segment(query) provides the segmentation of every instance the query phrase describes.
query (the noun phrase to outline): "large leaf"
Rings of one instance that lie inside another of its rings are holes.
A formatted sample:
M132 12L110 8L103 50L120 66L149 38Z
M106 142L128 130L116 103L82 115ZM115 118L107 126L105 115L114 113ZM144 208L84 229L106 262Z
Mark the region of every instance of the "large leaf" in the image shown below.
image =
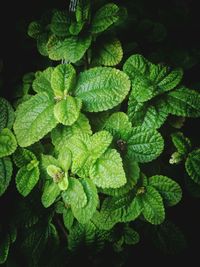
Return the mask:
M33 82L33 88L36 93L42 93L46 92L51 99L52 99L54 95L53 96L53 91L51 85L51 77L54 69L53 67L49 67L42 72L38 72L36 73L36 77L34 81Z
M178 183L177 183L171 179L165 176L160 175L156 175L149 178L149 185L153 187L159 192L163 199L165 204L166 203L169 206L173 206L177 204L181 200L182 196L182 192L181 188Z
M122 186L126 183L126 178L125 173L123 167L122 160L119 153L115 150L113 149L109 149L91 166L90 171L90 176L93 181L98 187L107 188L118 188Z
M167 95L165 99L167 105L168 111L172 114L180 116L189 117L193 117L195 118L200 116L200 94L195 91L182 86L173 91L168 94Z
M81 208L73 205L72 208L73 213L75 217L80 223L84 224L88 222L92 217L97 207L98 203L98 196L96 187L90 179L86 178L82 179L79 179L79 180L82 185L84 189L84 191L87 197L87 203L85 206Z
M12 164L12 160L11 162L10 158L4 158L0 159L0 196L3 195L9 185L9 182L10 184L13 169Z
M53 60L59 60L64 59L72 63L76 62L82 58L89 47L91 43L91 37L89 36L84 37L74 36L63 39L59 39L54 36L52 36L49 41L47 45L48 48L49 58Z
M170 90L177 86L181 80L183 73L181 69L176 69L170 72L168 68L161 65L156 65L151 63L141 55L135 54L128 58L124 65L123 69L129 76L131 80L132 84L132 89L131 93L138 102L144 102L152 98L157 95Z
M15 117L14 115L14 111L12 107L9 102L5 99L0 97L0 131L5 128L7 128L11 129L14 122Z
M17 143L15 137L11 131L10 129L6 128L1 131L0 132L0 158L3 157L10 155L15 151L17 147Z
M165 212L163 204L162 198L156 189L155 189L151 186L147 186L145 189L145 193L141 194L137 196L141 202L141 204L143 208L142 212L146 220L152 224L160 224L164 221L165 217Z
M73 125L69 126L59 125L54 129L53 129L51 133L52 141L56 148L59 150L64 146L65 146L65 143L68 143L68 139L72 137L73 136L78 135L81 133L83 133L91 135L92 133L88 118L83 114L80 114L78 119L77 120Z
M106 67L97 67L86 71L82 72L79 77L75 91L76 96L80 97L83 102L83 107L85 111L93 112L97 112L107 110L112 108L118 105L124 100L130 89L130 82L127 75L121 71L114 68Z
M109 41L100 43L99 48L99 49L97 48L94 52L94 59L92 60L92 64L94 65L113 66L119 64L122 59L123 55L123 52L121 44L119 40L117 39L110 39Z
M156 130L138 126L133 128L129 138L127 141L127 156L133 160L135 161L142 162L147 162L151 161L159 156L163 150L164 146L164 142L162 136Z
M44 207L46 208L50 206L54 203L56 199L59 195L61 190L60 189L57 184L52 181L54 180L49 181L45 181L47 182L45 183L41 199L41 201Z
M62 98L66 97L68 92L73 88L75 81L76 76L76 72L74 68L71 64L61 64L57 66L56 67L53 72L51 78L51 85L53 89L55 96L58 97Z
M189 154L185 163L185 167L187 172L192 179L198 184L200 184L200 149L196 149Z
M69 23L66 12L64 11L62 11L56 10L53 15L50 26L52 32L56 35L62 37L64 37L69 35Z
M42 138L56 126L58 122L55 119L53 111L54 107L54 103L50 99L47 94L43 93L39 93L20 105L19 106L16 113L16 119L14 125L14 129L18 142L21 147L26 147L38 141Z
M21 168L20 169L17 174L16 177L16 185L17 189L21 195L26 196L30 193L37 183L39 179L39 174L40 174L38 166L37 167L38 162L36 161L29 163L28 165ZM32 166L30 165L31 163L32 165Z
M80 114L80 111L82 106L82 102L80 98L76 98L69 96L67 96L67 98L60 101L55 105L54 110L54 114L56 119L61 123L67 126L69 126L73 124L78 118Z
M104 31L113 24L118 21L119 17L119 13L120 9L119 8L116 4L112 3L109 3L100 8L96 13L92 21L92 23L91 32L96 34Z

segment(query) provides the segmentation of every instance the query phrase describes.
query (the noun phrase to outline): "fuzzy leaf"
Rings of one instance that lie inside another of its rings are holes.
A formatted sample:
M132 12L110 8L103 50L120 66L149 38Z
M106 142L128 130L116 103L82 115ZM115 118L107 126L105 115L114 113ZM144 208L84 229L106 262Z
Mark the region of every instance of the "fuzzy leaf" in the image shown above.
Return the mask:
M8 187L11 180L12 172L13 171L12 162L10 159L11 158L3 158L1 159L0 160L0 196L2 196Z
M52 73L51 80L51 85L53 89L54 93L56 97L62 97L60 98L66 97L68 92L72 89L75 83L76 73L75 69L74 68L71 64L61 64L57 66L56 66Z
M189 154L185 163L185 167L188 174L194 181L195 183L200 184L200 149L196 149Z
M6 128L1 131L0 132L0 158L10 155L15 151L17 147L17 143L15 137L11 131L10 129Z
M57 184L53 182L53 180L49 181L45 181L47 182L45 183L41 199L43 206L46 208L50 206L54 203L56 199L59 195L60 193L60 189Z
M173 143L179 153L185 155L190 151L191 147L191 143L189 139L190 138L188 138L183 135L184 134L180 132L176 132L172 134L171 133L172 141Z
M14 154L13 155L13 160L16 166L19 168L24 167L22 166L26 165L33 160L37 160L36 156L29 150L27 149L25 149L18 147Z
M39 169L37 166L29 169L30 164L26 166L22 167L18 172L16 176L16 186L19 193L25 197L26 196L30 193L37 183L39 179L39 173L40 175Z
M119 17L119 13L120 9L119 8L116 4L112 3L109 3L100 8L96 13L92 21L92 23L91 32L96 34L104 31L108 28L113 24L118 21Z
M14 125L14 131L16 135L18 142L21 147L26 147L38 141L42 138L56 126L57 122L55 118L53 113L54 103L50 99L47 94L41 93L32 97L24 103L20 104L17 110L16 115L16 119Z
M79 76L77 84L75 91L75 95L81 98L83 102L83 107L85 111L93 112L97 112L107 110L112 108L116 106L122 102L125 98L129 91L130 87L130 82L127 75L121 71L114 68L106 67L98 67L82 72Z
M115 150L113 149L109 149L91 166L90 171L90 177L93 181L98 187L107 188L118 188L122 186L126 183L126 178L125 173L123 167L122 160L119 153Z
M1 131L5 128L11 129L13 125L15 117L13 108L12 107L9 102L5 99L0 97L0 131Z
M98 196L96 187L90 179L86 178L81 178L83 179L79 179L79 181L82 185L87 198L87 203L84 207L80 208L76 206L72 206L72 210L75 217L80 223L84 224L88 222L92 217L97 207L98 203Z
M182 196L182 192L181 188L178 183L177 183L171 179L165 176L160 175L156 175L149 178L149 185L153 187L159 192L163 199L164 203L169 206L173 206L177 204L181 200Z
M72 97L71 96L67 96L67 98L60 101L55 105L54 110L54 114L56 119L61 123L67 126L69 126L73 124L78 118L80 114L81 106L82 108L82 103L81 99Z
M159 156L163 150L164 146L164 144L162 136L155 130L142 127L138 126L140 127L134 127L131 132L130 137L127 141L127 157L131 159L138 162L147 162L151 161Z
M168 110L171 114L181 116L187 117L191 117L195 118L200 116L200 94L195 91L182 86L171 92L167 95L165 100L167 105Z
M50 26L52 33L60 37L64 37L69 35L69 24L66 12L62 11L56 10L53 15Z
M64 40L59 39L54 36L52 36L49 41L47 45L49 56L50 59L55 60L59 60L64 59L72 63L74 63L80 60L84 55L87 50L90 46L91 42L91 36L82 37L76 36L69 37L64 39Z

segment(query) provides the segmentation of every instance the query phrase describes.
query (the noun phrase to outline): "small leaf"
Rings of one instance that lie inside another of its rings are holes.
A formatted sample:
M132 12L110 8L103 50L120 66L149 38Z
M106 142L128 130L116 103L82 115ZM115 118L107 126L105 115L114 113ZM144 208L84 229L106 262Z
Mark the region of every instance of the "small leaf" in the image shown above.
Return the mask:
M61 181L59 182L58 183L58 187L61 188L59 189L63 191L67 190L69 183L68 177L68 173L65 173L65 174Z
M100 8L96 13L92 21L92 23L91 32L96 34L104 31L108 28L113 24L118 21L119 17L119 11L120 11L119 7L115 4L113 3L109 3Z
M42 30L41 24L40 23L36 21L32 21L29 25L28 28L28 32L27 32L30 37L36 39L37 39L40 34L41 34Z
M159 192L163 199L164 203L169 206L173 206L177 204L181 200L182 196L182 192L181 188L178 183L177 183L171 179L165 176L160 175L156 175L149 178L149 185L153 187Z
M3 158L1 159L0 160L0 196L2 196L8 187L11 180L12 172L13 171L12 162L10 159L11 158Z
M44 32L40 34L37 39L37 48L40 54L44 56L48 56L47 43L48 45L49 36L49 32Z
M67 94L72 88L73 90L74 83L75 85L76 72L74 68L71 64L61 64L57 66L56 66L52 73L51 80L51 85L53 89L55 96L58 97L62 98L67 96Z
M122 186L126 183L126 178L125 173L123 167L122 160L119 154L116 150L112 149L108 149L91 167L90 170L90 177L93 181L98 187L107 188L118 188Z
M58 196L59 196L60 192L60 189L57 184L52 181L46 181L46 183L45 183L41 199L42 203L45 208L47 208L53 204Z
M64 210L63 215L63 221L65 226L68 230L72 227L74 220L74 216L71 209L69 208L68 208Z
M69 34L69 24L66 12L62 11L56 10L53 15L50 26L52 32L56 35L62 37L68 36Z
M55 105L54 110L54 114L56 119L61 123L67 126L69 126L73 124L78 118L80 114L81 106L82 108L82 103L81 99L72 97L71 96L67 96L67 98L60 101Z
M0 131L1 131L5 128L11 129L13 125L15 117L13 108L12 107L9 102L5 99L0 97Z
M29 150L27 149L25 149L18 147L14 154L13 155L13 160L16 166L19 168L24 167L22 166L26 165L33 160L37 160L36 156Z
M16 176L16 186L19 193L25 197L26 196L30 193L37 183L39 179L39 168L37 167L33 167L32 169L28 169L28 165L23 167L21 167Z
M17 147L17 143L15 137L11 131L10 129L6 128L1 131L0 132L0 158L10 155L15 151Z
M47 171L47 167L50 165L54 165L60 167L61 167L58 160L53 157L54 156L41 154L40 162L38 163L41 165L39 165L41 176L42 178L43 176L43 179L52 181L52 177L48 175Z
M176 132L171 134L172 140L173 143L177 150L180 154L185 155L190 151L191 147L191 143L189 139L190 138L188 138L183 135L184 134L180 132Z
M9 234L6 234L3 239L1 237L0 244L0 264L4 264L6 261L8 256L10 245L10 239Z
M75 95L82 99L83 103L83 110L91 112L97 112L107 110L112 108L118 105L124 100L130 89L130 82L127 75L121 71L114 68L106 67L96 67L89 70L82 72L79 76L77 84L75 91Z
M58 160L60 165L62 169L66 172L68 171L72 163L72 155L70 150L65 148L63 148L59 153Z
M32 97L25 102L19 105L16 114L16 119L14 125L14 131L16 135L18 142L21 147L26 147L38 141L42 138L56 126L57 122L55 118L53 113L54 103L50 99L45 93L40 93Z
M200 149L196 149L189 154L185 163L185 167L188 174L193 180L195 183L200 184Z
M124 242L128 245L134 245L138 243L140 239L139 235L136 231L129 227L125 227L124 232Z

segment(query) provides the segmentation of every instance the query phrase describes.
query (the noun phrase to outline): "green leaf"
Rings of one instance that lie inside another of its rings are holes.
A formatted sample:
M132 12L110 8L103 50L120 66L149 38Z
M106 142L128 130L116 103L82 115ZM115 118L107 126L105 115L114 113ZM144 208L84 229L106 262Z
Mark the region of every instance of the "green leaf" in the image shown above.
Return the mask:
M136 231L129 227L125 227L124 232L124 242L128 245L134 245L138 243L140 239L139 235Z
M120 63L123 57L123 52L122 48L121 43L118 39L114 38L113 40L113 38L105 42L105 39L101 44L100 42L99 48L97 48L94 52L95 57L94 58L92 61L92 65L97 65L97 66L101 65L106 66L114 66Z
M190 142L189 138L185 137L182 132L176 132L171 134L172 140L173 143L179 153L185 155L190 151L192 145L191 144L191 140Z
M56 38L55 36L52 36L49 40L47 47L49 55L50 60L59 60L64 59L72 63L74 63L80 60L84 55L87 50L90 46L91 42L91 36L82 37L76 36L72 36L64 39L64 40Z
M56 119L61 123L67 126L69 126L73 124L78 118L80 114L80 111L82 106L82 102L80 98L76 98L69 96L67 96L67 98L60 101L55 105L54 110L54 114Z
M87 203L87 197L84 191L84 189L82 183L77 179L70 177L69 180L69 185L66 191L63 192L62 195L64 202L69 205L69 204L74 208L83 208Z
M85 22L80 22L72 21L70 26L69 29L71 35L75 35L75 36L79 34L82 30L84 26Z
M119 140L127 140L127 139L129 136L130 131L132 130L132 126L126 114L122 112L117 112L115 113L114 113L109 117L104 125L104 129L108 131L112 134L113 137L115 142L116 142Z
M189 154L185 163L185 167L188 174L197 184L200 184L200 149L196 149Z
M14 131L16 135L18 143L22 147L26 147L38 141L42 138L56 126L57 122L55 118L53 113L54 103L50 99L47 94L41 93L32 97L24 103L20 104L16 112L16 119L14 125Z
M200 94L195 91L182 86L171 92L167 95L165 99L167 107L169 112L174 115L187 117L191 117L195 118L200 116Z
M72 137L73 136L78 135L83 132L83 133L91 135L92 133L88 118L83 114L80 114L79 117L75 123L70 126L59 125L54 129L52 130L51 135L52 141L55 147L59 150L61 150L63 146L64 147L66 142L68 142L68 139Z
M144 102L150 99L159 94L161 94L174 88L178 85L182 78L183 73L181 69L176 69L170 72L169 68L165 67L161 65L156 65L151 63L141 55L135 54L128 58L123 67L124 72L128 74L131 80L132 84L132 88L131 95L139 102Z
M142 212L144 216L145 219L152 224L160 224L164 221L165 217L165 212L163 204L162 198L156 189L155 189L151 186L147 186L145 189L145 193L141 194L137 196L141 202L141 204L143 208Z
M74 87L76 75L76 72L74 68L71 64L61 64L57 66L56 66L52 73L51 80L51 85L53 89L55 96L59 98L63 98L66 97L68 92Z
M178 183L177 183L171 179L165 176L160 175L156 175L149 178L149 185L153 187L159 192L163 199L164 203L169 206L173 206L177 204L181 200L182 196L182 192L181 188Z
M90 171L90 177L93 181L98 187L107 188L118 188L122 186L126 183L126 178L125 173L123 167L122 160L119 153L114 149L109 149L91 166Z
M62 11L56 10L53 15L52 18L50 26L50 28L53 33L54 34L60 37L64 37L69 35L69 24L68 20L67 15L70 16L64 11Z
M81 179L79 179L79 181L82 185L87 198L87 203L84 207L80 208L76 206L72 206L72 210L75 217L80 223L84 224L88 222L92 217L97 207L98 203L98 197L97 190L95 186L91 180L87 178Z
M11 131L10 129L6 128L0 132L0 158L10 155L15 151L17 147L17 143L15 137Z
M120 9L119 8L116 4L112 3L109 3L100 8L96 13L92 21L91 32L96 34L104 31L107 29L116 22L118 21L119 17L119 13Z
M9 102L5 99L0 97L0 130L1 132L4 128L8 128L11 129L13 125L15 117L13 108L12 107Z
M59 189L63 191L67 190L69 183L68 177L68 173L65 173L65 174L61 181L58 182L58 187L61 188Z
M1 159L0 160L0 196L2 196L8 187L11 180L12 172L13 171L12 162L10 159L11 158L3 158Z
M41 176L42 178L43 176L43 179L47 180L51 180L52 182L52 178L48 175L47 171L47 167L50 165L54 165L59 167L59 166L61 167L58 160L53 157L54 156L41 154L40 162L38 163L41 165L39 165Z
M38 36L37 41L37 48L40 54L44 56L48 56L48 51L47 46L49 38L49 33L47 32L43 32L45 33L42 33Z
M25 149L18 147L14 154L13 155L13 160L16 166L19 168L24 167L22 166L26 165L33 160L37 160L36 156L29 150L27 149Z
M83 102L83 107L85 111L93 112L97 112L107 110L112 108L118 105L124 100L130 89L130 82L126 74L121 71L114 68L106 67L98 67L82 72L79 76L77 84L75 91L75 95L81 98Z
M48 68L41 72L40 71L36 73L36 77L32 84L33 90L37 93L42 93L46 92L50 99L53 99L54 97L53 91L51 85L51 79L53 72L54 68L52 67L48 67Z
M16 186L19 193L25 197L26 196L30 193L37 183L39 179L39 173L40 175L39 169L36 165L36 168L33 164L32 168L30 168L30 165L27 165L23 167L17 172L16 179Z
M163 150L164 146L164 142L162 137L159 132L153 129L146 128L141 126L137 126L139 127L134 127L131 132L130 137L127 141L127 157L131 159L138 162L148 162L153 160L159 156Z
M28 28L28 32L27 32L30 37L36 39L38 38L42 31L42 28L40 23L36 21L32 21L29 25Z
M90 5L90 0L79 0L77 4L75 13L77 22L86 21L89 17L90 12L90 8L91 4Z
M41 199L41 201L44 207L47 208L53 204L58 196L59 196L60 192L60 189L57 184L53 182L53 180L49 181L45 181L47 182L45 183Z
M6 234L3 239L0 240L0 264L2 264L6 262L8 256L10 245L10 239L9 234Z
M74 220L74 216L71 209L69 208L68 208L64 210L63 215L63 221L65 226L68 230L72 227Z
M72 162L72 155L70 150L65 148L65 147L59 152L58 159L59 163L62 169L66 172L68 171L71 166Z

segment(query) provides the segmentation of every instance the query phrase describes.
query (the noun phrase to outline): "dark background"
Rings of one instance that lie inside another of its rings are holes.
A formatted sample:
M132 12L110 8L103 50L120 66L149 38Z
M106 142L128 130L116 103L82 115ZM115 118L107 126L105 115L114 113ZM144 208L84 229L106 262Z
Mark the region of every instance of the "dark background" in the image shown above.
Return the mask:
M16 86L21 80L22 75L27 72L37 70L41 64L42 60L36 49L34 42L26 34L26 29L29 22L39 18L47 9L54 8L63 8L68 7L68 1L64 0L51 1L43 0L35 0L23 1L19 0L17 1L0 1L0 58L3 63L3 69L0 74L3 81L0 94L11 100L14 94ZM184 252L176 256L164 255L153 247L147 240L132 248L129 252L130 261L133 263L128 266L134 266L136 260L142 266L146 261L155 265L165 264L184 263L190 265L194 264L196 260L198 265L199 254L200 226L200 200L191 196L184 187L183 199L180 204L167 210L168 218L172 220L184 233L188 242L188 247ZM155 1L142 1L144 4L144 13L151 14L152 18L166 24L168 28L168 38L166 42L170 42L172 47L189 49L196 48L200 49L200 43L199 39L200 33L200 26L198 1ZM187 121L183 129L186 135L190 137L194 140L195 146L199 146L199 138L200 134L199 123L199 119ZM200 84L200 61L198 59L195 65L191 68L185 71L185 76L184 80L187 85ZM123 40L135 41L134 33L126 31L120 34ZM147 44L140 44L140 50L145 54L153 49L151 45ZM186 8L186 14L184 19L179 17L179 11L182 7ZM158 15L160 10L168 10L168 16L164 17ZM183 175L183 165L176 168L178 175ZM125 2L134 2L134 0L129 1L114 1L120 2L126 6ZM105 254L106 258L111 256ZM6 203L9 210L9 203Z

